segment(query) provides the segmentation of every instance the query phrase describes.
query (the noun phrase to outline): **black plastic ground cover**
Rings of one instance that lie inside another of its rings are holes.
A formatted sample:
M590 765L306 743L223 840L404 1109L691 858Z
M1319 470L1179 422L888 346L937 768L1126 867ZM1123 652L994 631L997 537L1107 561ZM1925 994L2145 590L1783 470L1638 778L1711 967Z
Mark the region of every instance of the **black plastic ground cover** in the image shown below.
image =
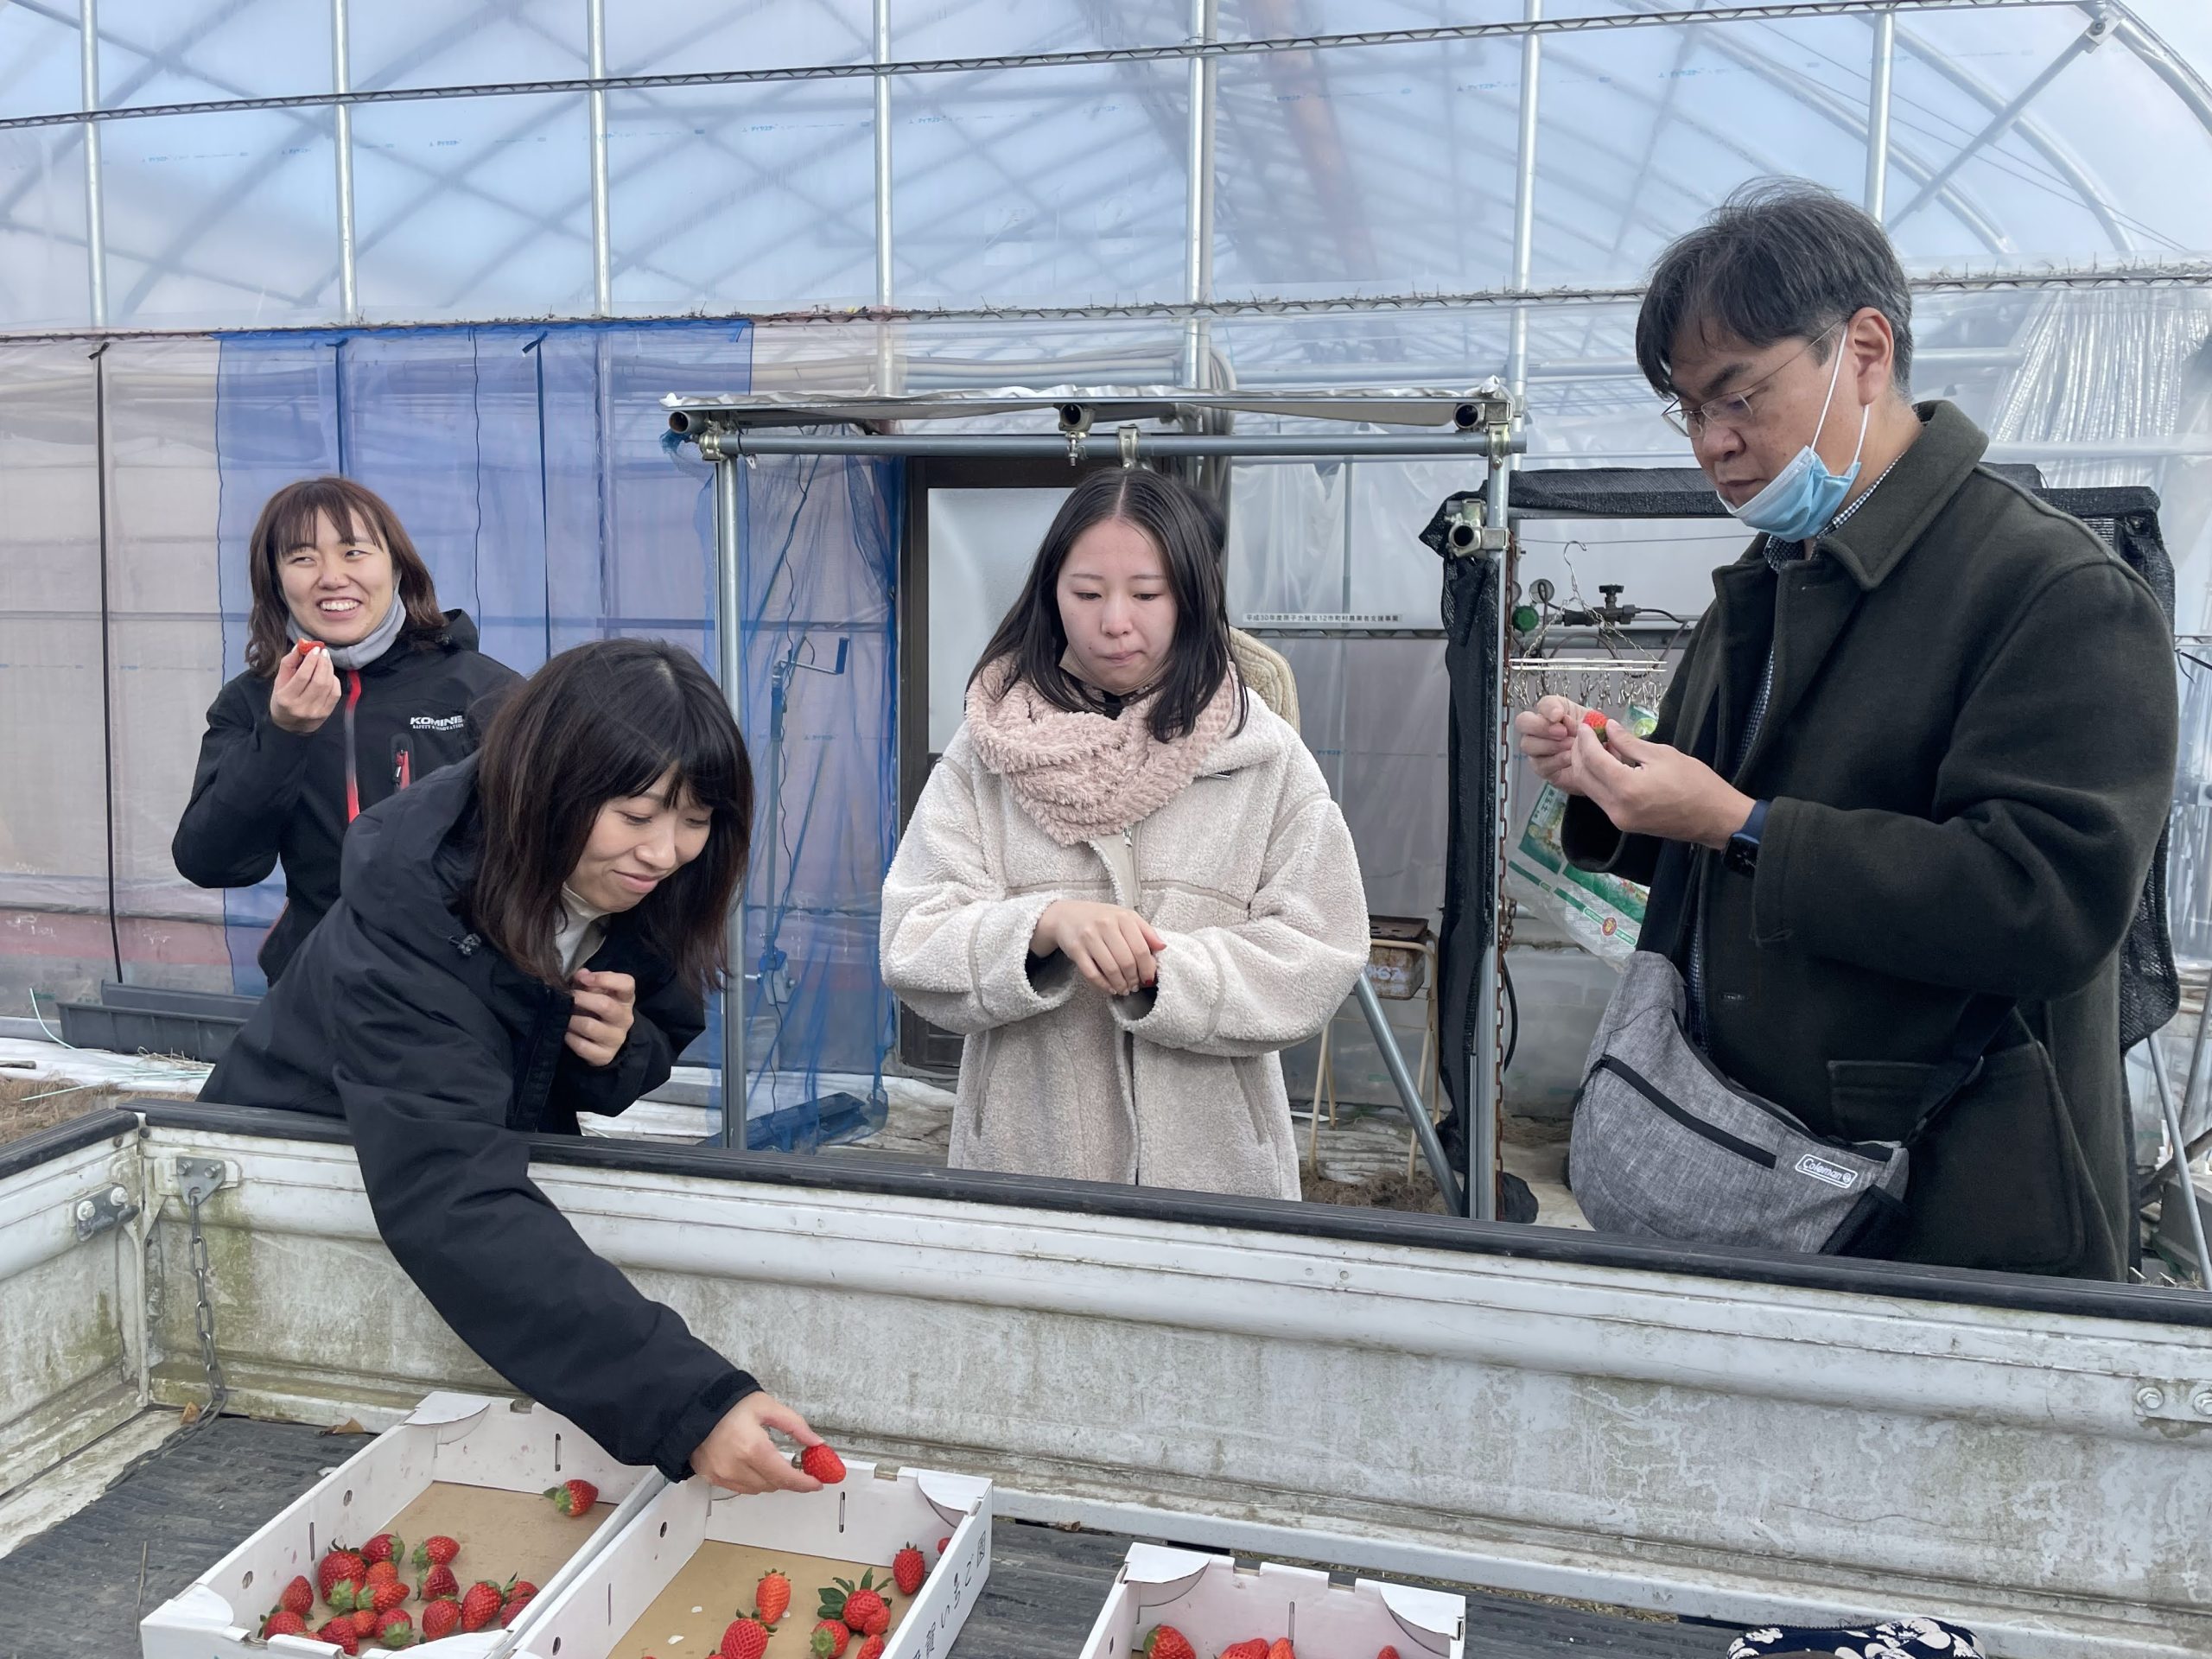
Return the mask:
M140 1651L139 1618L184 1588L365 1441L366 1436L327 1434L311 1427L225 1418L146 1464L78 1514L0 1560L0 1659L126 1659ZM1076 1659L1127 1550L1127 1537L999 1520L995 1526L991 1578L947 1659ZM1567 1656L1608 1656L1611 1659L1719 1659L1729 1642L1725 1630L1476 1592L1471 1593L1465 1659L1567 1659ZM1306 1659L1370 1659L1370 1655L1312 1655Z
M1468 1257L1470 1272L1492 1255L1592 1268L1620 1268L2085 1318L2212 1329L2212 1296L2194 1289L2117 1285L1829 1256L1777 1255L1735 1248L1641 1240L1524 1224L1478 1222L1426 1214L939 1168L836 1151L799 1156L594 1137L533 1136L532 1162L919 1199L972 1203L1457 1252ZM342 1121L307 1114L149 1098L137 1105L149 1124L157 1128L340 1144L350 1140Z

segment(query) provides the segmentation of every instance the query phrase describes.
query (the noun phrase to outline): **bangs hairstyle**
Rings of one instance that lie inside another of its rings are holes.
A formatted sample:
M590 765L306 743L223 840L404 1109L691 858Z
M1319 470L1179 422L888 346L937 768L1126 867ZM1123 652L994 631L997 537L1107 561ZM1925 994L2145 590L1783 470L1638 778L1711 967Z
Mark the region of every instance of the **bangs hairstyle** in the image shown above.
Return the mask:
M478 761L478 789L484 830L481 855L467 902L473 922L510 961L549 985L566 982L555 942L561 911L561 888L580 860L601 809L609 802L652 793L665 773L712 816L705 848L629 912L646 946L673 966L679 980L704 996L721 984L728 970L726 919L746 872L753 813L753 778L741 736L716 684L689 653L658 640L607 639L580 645L553 658L503 703L486 734Z
M1634 333L1637 363L1646 379L1663 398L1675 396L1671 359L1676 341L1686 328L1733 337L1757 349L1791 338L1813 340L1815 360L1825 364L1830 347L1825 333L1866 308L1878 310L1890 321L1894 338L1893 380L1901 395L1908 391L1913 349L1910 289L1891 244L1879 223L1834 193L1804 181L1769 179L1741 186L1704 223L1669 245L1654 266Z
M1011 659L1014 683L1027 683L1051 705L1073 713L1093 710L1096 698L1060 664L1069 645L1058 601L1058 582L1073 545L1085 531L1102 523L1122 520L1144 531L1162 555L1166 581L1178 608L1174 635L1148 721L1154 737L1165 743L1187 734L1231 670L1219 528L1190 487L1150 469L1114 467L1092 472L1074 486L1046 534L1019 596L1006 614L969 678L971 686L992 664ZM1239 686L1238 728L1245 715L1243 688Z
M406 607L405 631L419 646L435 643L447 626L429 572L393 511L378 495L350 479L333 475L298 481L276 491L264 505L251 535L249 563L251 606L245 659L250 671L265 677L273 675L291 645L286 625L291 619L279 575L279 561L291 550L316 543L318 514L327 516L340 536L352 542L376 541L388 551L393 566L396 601Z

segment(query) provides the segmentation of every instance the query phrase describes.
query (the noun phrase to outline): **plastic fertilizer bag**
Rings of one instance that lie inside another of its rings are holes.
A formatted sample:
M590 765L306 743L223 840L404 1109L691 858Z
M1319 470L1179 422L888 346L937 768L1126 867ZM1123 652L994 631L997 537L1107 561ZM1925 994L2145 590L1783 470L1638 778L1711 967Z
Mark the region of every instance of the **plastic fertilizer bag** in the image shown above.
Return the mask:
M1646 912L1647 888L1622 878L1579 870L1567 862L1560 836L1568 797L1547 783L1536 791L1519 836L1509 853L1508 875L1510 895L1559 925L1583 948L1618 968L1635 949ZM1631 704L1625 717L1627 725L1637 736L1648 736L1656 726L1656 711Z

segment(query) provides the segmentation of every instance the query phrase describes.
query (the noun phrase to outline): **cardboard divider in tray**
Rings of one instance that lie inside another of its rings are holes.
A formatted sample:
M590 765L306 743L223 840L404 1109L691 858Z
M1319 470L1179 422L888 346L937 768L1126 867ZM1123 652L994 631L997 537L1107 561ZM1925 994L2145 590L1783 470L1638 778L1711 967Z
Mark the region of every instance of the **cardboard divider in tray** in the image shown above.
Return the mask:
M874 1465L849 1458L845 1481L817 1492L738 1496L719 1491L696 1478L660 1491L609 1541L582 1574L532 1616L519 1659L710 1659L721 1632L740 1611L751 1611L760 1572L772 1566L782 1568L792 1584L791 1609L772 1634L768 1659L805 1655L821 1588L868 1569L885 1585L896 1552L911 1542L922 1550L930 1574L911 1599L887 1587L893 1617L883 1659L943 1659L982 1592L990 1565L993 1488L988 1479L912 1470L879 1473ZM940 1537L950 1540L941 1558L935 1548Z
M1132 1544L1084 1649L1081 1659L1130 1659L1156 1625L1169 1624L1190 1640L1198 1656L1214 1656L1239 1641L1288 1637L1299 1659L1376 1659L1384 1646L1395 1647L1403 1659L1463 1659L1465 1599L1445 1592L1358 1580L1349 1585L1335 1583L1325 1571L1275 1563L1242 1567L1232 1558L1139 1542Z
M428 1395L407 1419L377 1437L141 1623L143 1659L327 1659L340 1649L310 1637L257 1637L263 1621L294 1576L316 1582L319 1562L334 1546L358 1547L400 1522L453 1534L463 1548L453 1568L463 1587L477 1576L498 1580L536 1572L542 1591L563 1565L587 1551L601 1530L626 1514L604 1502L586 1516L560 1517L541 1494L572 1478L589 1482L616 1504L635 1495L639 1508L663 1483L651 1471L620 1464L567 1419L534 1404L498 1397L440 1392ZM419 1591L421 1575L409 1562L402 1575ZM411 1598L405 1609L419 1620L421 1601ZM401 1531L410 1552L423 1536Z

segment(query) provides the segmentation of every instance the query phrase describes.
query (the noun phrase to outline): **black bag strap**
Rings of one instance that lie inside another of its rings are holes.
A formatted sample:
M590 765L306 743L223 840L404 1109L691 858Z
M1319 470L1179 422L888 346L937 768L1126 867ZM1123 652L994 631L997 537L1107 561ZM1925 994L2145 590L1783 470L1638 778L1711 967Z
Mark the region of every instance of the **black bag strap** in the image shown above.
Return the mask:
M2010 999L1986 993L1973 995L1967 1003L1945 1058L1936 1065L1919 1103L1913 1128L1904 1143L1909 1147L1919 1140L1981 1073L1989 1050L2016 1012L2016 1004Z

